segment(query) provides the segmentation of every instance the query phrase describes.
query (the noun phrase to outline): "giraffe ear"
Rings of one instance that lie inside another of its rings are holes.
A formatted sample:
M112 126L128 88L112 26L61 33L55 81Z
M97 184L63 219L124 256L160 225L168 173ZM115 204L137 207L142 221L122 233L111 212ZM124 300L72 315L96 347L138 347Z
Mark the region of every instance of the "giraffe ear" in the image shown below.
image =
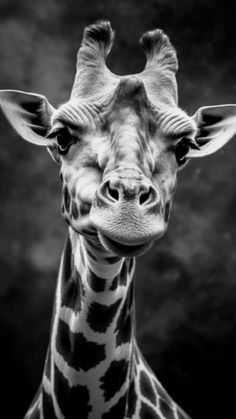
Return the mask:
M209 155L215 152L224 146L236 133L236 104L229 104L231 105L208 106L199 108L199 110L193 115L193 119L197 125L198 131L195 140L200 149L191 149L185 157L200 157Z
M0 106L3 112L12 126L23 139L34 144L48 147L53 145L53 140L46 138L47 134L51 127L51 123L50 122L54 109L49 103L46 98L42 95L13 90L0 90Z

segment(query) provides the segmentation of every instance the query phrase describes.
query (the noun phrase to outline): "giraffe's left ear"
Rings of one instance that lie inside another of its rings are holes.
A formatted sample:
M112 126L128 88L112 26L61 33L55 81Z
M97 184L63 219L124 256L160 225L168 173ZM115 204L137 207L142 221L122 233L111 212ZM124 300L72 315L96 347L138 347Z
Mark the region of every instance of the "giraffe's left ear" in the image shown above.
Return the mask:
M0 90L0 107L12 126L23 139L34 144L48 147L50 153L52 154L53 150L55 147L55 140L46 137L51 127L51 117L55 110L49 103L45 96L13 90ZM54 154L53 157L55 159Z
M196 124L198 129L198 131L195 140L200 149L191 149L185 157L200 157L209 155L215 152L224 146L236 133L236 105L230 104L231 105L211 106L201 107L192 117Z

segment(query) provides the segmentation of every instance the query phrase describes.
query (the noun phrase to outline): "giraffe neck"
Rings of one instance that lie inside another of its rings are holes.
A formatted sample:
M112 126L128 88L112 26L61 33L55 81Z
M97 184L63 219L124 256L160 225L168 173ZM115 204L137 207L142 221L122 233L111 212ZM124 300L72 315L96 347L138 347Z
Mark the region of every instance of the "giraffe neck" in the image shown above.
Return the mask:
M134 331L134 315L133 284L134 258L121 258L113 255L102 248L97 239L84 238L71 230L63 254L59 274L56 296L50 346L43 380L45 392L51 395L53 401L54 409L59 417L70 417L77 411L76 403L80 412L89 412L92 419L100 417L120 400L125 399L132 380L132 372L135 342Z

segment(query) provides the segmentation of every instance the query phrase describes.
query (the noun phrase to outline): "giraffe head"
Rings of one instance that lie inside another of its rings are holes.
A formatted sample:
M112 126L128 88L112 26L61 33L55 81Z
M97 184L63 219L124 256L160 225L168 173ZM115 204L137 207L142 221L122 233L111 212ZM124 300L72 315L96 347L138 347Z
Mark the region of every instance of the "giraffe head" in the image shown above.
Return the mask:
M176 76L178 64L175 50L166 35L159 29L144 34L140 41L146 56L146 65L143 71L137 75L119 76L112 73L105 64L105 59L111 48L114 36L109 22L100 22L85 29L81 47L78 52L76 75L70 99L57 109L53 108L44 96L17 91L7 90L0 91L0 105L12 125L24 139L38 145L46 146L55 161L60 164L60 172L63 186L62 211L63 215L72 228L81 234L98 234L101 244L106 248L119 255L136 255L148 249L151 243L165 232L167 225L178 172L190 159L211 154L220 148L233 137L236 131L236 105L210 106L200 108L193 116L189 116L178 107Z

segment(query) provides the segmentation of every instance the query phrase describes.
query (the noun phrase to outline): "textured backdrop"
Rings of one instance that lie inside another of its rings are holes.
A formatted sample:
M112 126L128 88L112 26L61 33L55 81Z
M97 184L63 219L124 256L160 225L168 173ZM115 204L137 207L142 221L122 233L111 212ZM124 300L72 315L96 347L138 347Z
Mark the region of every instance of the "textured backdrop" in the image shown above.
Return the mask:
M145 355L166 388L194 419L218 419L235 417L235 393L234 382L236 371L236 254L235 187L236 165L236 143L235 139L218 154L190 163L180 175L168 233L147 254L139 259L136 278L137 312L137 334ZM201 105L236 103L236 29L233 2L210 0L121 0L93 1L87 0L20 0L0 0L0 87L31 91L46 95L54 106L68 99L75 71L75 59L84 26L100 18L110 18L117 35L113 50L108 62L112 70L118 74L135 73L143 69L144 57L138 45L138 38L147 30L159 27L166 31L177 49L180 65L178 76L180 105L191 114ZM1 147L0 152L0 319L1 391L1 410L8 408L8 419L18 419L22 417L40 381L48 338L55 280L66 228L60 214L60 186L57 167L44 150L26 143L17 136L0 114Z

